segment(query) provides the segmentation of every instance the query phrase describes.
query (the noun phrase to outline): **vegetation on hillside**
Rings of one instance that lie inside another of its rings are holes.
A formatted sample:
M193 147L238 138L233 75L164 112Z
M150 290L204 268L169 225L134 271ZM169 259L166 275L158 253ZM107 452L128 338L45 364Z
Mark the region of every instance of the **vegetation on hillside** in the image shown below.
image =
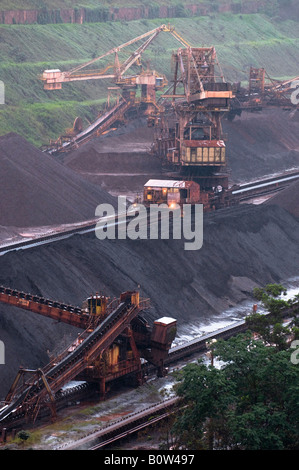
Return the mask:
M74 123L75 116L80 115L84 120L84 125L96 117L107 97L107 88L112 83L105 80L88 81L65 84L62 90L52 92L43 90L43 83L37 78L46 68L59 68L63 70L69 70L74 66L94 58L115 46L146 32L164 23L170 22L182 36L194 46L215 46L226 78L232 81L247 80L250 65L258 67L265 67L271 77L280 78L293 77L297 75L298 28L296 22L292 20L279 21L263 15L240 15L222 14L210 16L187 18L140 20L129 22L112 22L83 24L27 25L0 26L0 78L5 84L5 106L0 106L0 136L10 131L16 131L38 146L48 142L50 138L55 139ZM143 56L143 64L164 73L171 79L171 52L180 46L170 34L162 33L153 43ZM105 63L100 62L97 67L104 67Z

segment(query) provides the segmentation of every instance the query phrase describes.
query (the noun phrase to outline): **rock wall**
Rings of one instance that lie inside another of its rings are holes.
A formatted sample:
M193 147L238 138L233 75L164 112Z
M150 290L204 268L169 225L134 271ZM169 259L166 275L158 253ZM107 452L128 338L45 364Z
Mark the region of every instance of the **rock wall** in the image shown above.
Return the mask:
M173 6L164 5L156 6L149 6L123 7L119 8L115 7L104 7L92 9L80 8L75 8L51 10L46 9L24 10L14 10L0 11L0 24L32 24L37 23L41 24L54 23L76 23L81 24L85 22L112 21L127 21L150 18L171 18L183 16L204 15L217 12L222 13L230 12L235 13L256 13L264 10L266 2L257 1L241 3L235 3L230 0L227 0L219 5L203 4L205 3Z

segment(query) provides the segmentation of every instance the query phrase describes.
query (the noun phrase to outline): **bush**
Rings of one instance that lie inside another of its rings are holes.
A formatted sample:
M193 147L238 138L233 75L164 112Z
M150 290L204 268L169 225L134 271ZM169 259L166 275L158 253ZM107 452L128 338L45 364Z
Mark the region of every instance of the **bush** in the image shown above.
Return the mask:
M29 439L30 437L30 433L28 431L22 430L18 432L17 436L20 440L25 441Z

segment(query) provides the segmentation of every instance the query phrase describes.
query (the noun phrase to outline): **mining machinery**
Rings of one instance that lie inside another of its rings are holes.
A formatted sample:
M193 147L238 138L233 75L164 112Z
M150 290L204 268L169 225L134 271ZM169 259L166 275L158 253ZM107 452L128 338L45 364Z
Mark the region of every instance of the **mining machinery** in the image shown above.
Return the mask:
M74 128L69 134L62 136L54 142L50 142L49 146L44 146L44 150L52 154L66 152L76 148L90 139L103 134L117 121L123 120L125 115L130 109L138 107L146 117L150 117L162 112L162 108L157 103L156 92L164 89L168 83L165 76L147 68L142 68L140 73L132 75L125 75L132 65L141 65L141 56L148 47L161 32L168 32L183 45L189 45L175 30L172 26L162 25L121 45L120 45L97 57L68 71L64 72L58 69L45 70L40 77L44 84L44 90L58 90L62 88L62 84L77 81L110 79L114 85L108 91L118 92L116 105L108 109L93 123L84 130L76 134ZM127 57L121 60L120 55L127 47L140 41L144 41L137 49ZM109 62L103 69L94 69L94 63L108 59L114 55L114 60ZM136 98L136 90L139 85L141 89L141 98Z
M149 299L141 299L138 291L128 291L121 294L119 298L111 299L104 295L91 295L83 304L82 308L76 307L4 287L0 287L0 302L39 314L60 322L66 323L83 330L71 344L57 356L53 357L45 367L36 370L32 370L21 367L0 409L0 428L8 429L19 421L35 422L41 410L50 409L52 419L56 419L56 397L65 385L74 380L78 380L93 384L100 398L104 399L108 384L121 378L130 378L131 383L140 384L144 381L146 372L141 363L153 365L159 377L165 374L164 362L176 333L176 320L169 317L162 317L154 322L152 328L140 314L149 307Z
M163 99L171 100L172 113L160 115L155 124L155 138L152 151L161 158L165 168L174 172L184 179L191 179L197 182L203 191L210 191L217 188L228 189L228 177L226 173L226 158L225 137L222 130L222 118L230 109L230 101L233 97L231 85L225 81L214 47L208 47L198 48L189 47L180 49L173 54L174 70L172 93L164 93Z
M106 131L130 109L143 104L148 125L154 128L154 137L152 145L152 154L161 160L166 176L175 180L194 181L200 186L200 203L204 203L205 211L231 205L226 148L227 135L223 134L222 125L223 118L231 119L245 111L257 112L265 107L278 106L289 109L294 108L289 95L294 91L293 85L299 77L284 82L271 79L265 69L250 67L248 88L241 87L241 83L231 84L226 81L214 47L193 47L170 26L163 25L113 49L85 64L79 66L68 72L57 70L46 70L42 77L45 88L50 90L60 89L63 83L79 80L109 78L120 91L120 97L116 105L108 110L86 129L82 130L70 139L59 139L52 148L47 149L50 153L68 151L77 147L93 137L101 134ZM143 52L161 32L170 32L180 43L181 47L172 55L173 69L173 77L167 90L157 100L156 91L164 89L168 83L166 77L148 69L130 77L124 75L131 65L138 63ZM114 63L99 71L92 69L88 71L81 71L88 66L92 66L95 62L111 55L114 55ZM119 54L122 49L144 38L144 43L124 61L120 61ZM137 101L135 88L141 85L141 99Z
M233 89L234 97L231 102L231 109L228 116L231 120L237 115L241 115L242 111L257 112L265 108L276 107L280 107L287 110L293 110L298 109L298 102L292 100L292 95L297 87L299 87L299 76L284 81L271 78L264 68L260 68L250 67L248 79L248 87L242 87L239 82L232 85Z
M211 199L217 203L221 200L221 206L225 205L226 190L228 189L228 182L225 141L225 136L222 131L222 117L230 111L230 102L233 96L230 84L225 81L214 47L194 48L169 25L163 25L155 29L121 45L94 59L67 72L56 70L46 70L42 77L46 90L59 90L65 82L109 78L121 92L121 96L116 105L108 110L86 129L64 142L60 139L56 144L56 148L46 149L52 153L68 151L77 147L91 138L101 134L137 103L135 89L137 85L141 85L141 103L146 106L144 113L147 117L148 126L154 127L155 134L152 153L160 158L164 167L176 174L174 179L193 180L200 185L201 192L200 201L209 209ZM180 43L180 48L173 54L174 72L172 84L160 98L156 100L156 91L164 89L167 84L166 78L148 69L134 76L124 76L131 65L138 63L143 52L161 32L170 32ZM121 63L119 56L120 51L129 45L144 39L145 41L137 50ZM99 71L94 69L85 71L86 67L92 66L96 61L103 59L114 54L114 63Z
M159 114L153 123L155 130L155 135L152 150L153 154L159 156L168 176L177 179L196 181L200 186L200 201L206 210L224 207L229 204L231 190L228 186L228 174L226 148L227 135L222 132L222 118L232 119L244 111L257 112L270 107L281 107L288 110L298 109L298 105L290 98L298 84L299 77L283 81L271 79L265 69L250 67L248 83L248 88L241 87L240 83L232 84L225 81L214 47L194 48L189 46L173 54L174 73L171 87L159 99L163 104L165 111Z

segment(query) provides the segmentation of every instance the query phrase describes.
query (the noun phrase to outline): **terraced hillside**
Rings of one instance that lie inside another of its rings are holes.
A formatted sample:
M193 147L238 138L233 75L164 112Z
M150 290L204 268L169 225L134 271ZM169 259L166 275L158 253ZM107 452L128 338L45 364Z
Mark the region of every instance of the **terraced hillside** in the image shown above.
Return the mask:
M76 24L18 25L0 25L0 78L5 84L5 106L0 106L0 136L13 131L25 137L31 142L38 146L48 142L50 138L56 138L72 125L76 116L83 117L85 125L96 117L107 97L107 88L112 82L102 81L79 82L65 85L62 90L54 92L44 91L38 76L45 68L57 68L66 70L97 56L113 47L169 21L184 38L194 46L215 45L226 78L233 81L239 80L246 81L250 65L265 68L271 77L282 78L298 76L298 50L299 40L296 20L283 20L259 14L244 15L216 14L218 15L187 18L140 20L128 22L111 22ZM144 55L144 62L170 78L171 68L171 53L180 46L170 34L162 33Z

